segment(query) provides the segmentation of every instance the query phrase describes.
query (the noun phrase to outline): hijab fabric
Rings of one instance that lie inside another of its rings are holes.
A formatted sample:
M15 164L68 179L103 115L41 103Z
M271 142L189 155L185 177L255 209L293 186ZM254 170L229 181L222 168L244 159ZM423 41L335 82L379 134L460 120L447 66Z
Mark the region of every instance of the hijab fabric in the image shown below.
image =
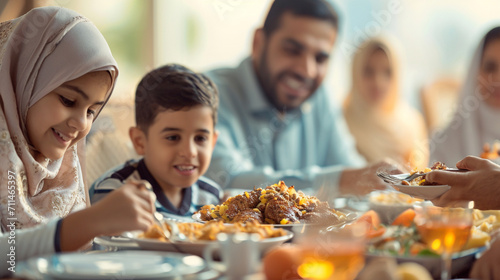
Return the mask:
M422 115L415 109L411 107L400 98L399 81L399 63L393 47L385 38L373 38L360 45L353 58L352 69L352 87L344 103L344 114L351 133L355 137L359 153L363 155L369 163L377 162L389 158L410 169L417 167L422 168L427 164L428 158L427 133ZM376 50L382 50L388 57L391 73L391 81L385 99L375 105L362 95L360 86L366 65L370 57Z
M73 80L93 71L108 71L112 79L112 85L107 95L109 99L118 73L117 65L104 38L97 28L86 18L71 10L58 7L44 7L34 9L19 18L0 23L0 196L0 209L2 232L10 222L16 222L16 229L31 227L44 223L53 218L64 217L70 213L84 208L88 204L76 145L69 147L61 159L53 160L46 159L37 161L34 156L35 148L31 145L27 134L26 125L27 112L36 102L67 81Z
M457 109L449 125L442 130L435 133L431 139L430 143L431 151L431 161L439 161L443 162L448 166L455 166L456 163L468 155L480 156L483 151L483 145L486 143L492 144L495 140L500 140L500 129L498 125L500 118L500 110L490 107L484 100L479 89L479 83L488 83L479 79L479 69L481 65L482 56L482 52L484 45L484 36L475 51L469 70L464 82L464 85L459 94Z

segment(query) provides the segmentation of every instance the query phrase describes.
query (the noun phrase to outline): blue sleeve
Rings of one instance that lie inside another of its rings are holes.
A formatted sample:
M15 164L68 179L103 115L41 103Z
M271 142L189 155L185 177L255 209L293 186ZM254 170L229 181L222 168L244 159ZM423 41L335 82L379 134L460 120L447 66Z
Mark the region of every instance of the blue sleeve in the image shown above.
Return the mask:
M351 135L343 114L341 109L336 107L335 105L331 105L330 108L324 111L328 112L325 117L326 123L324 127L328 129L331 141L328 141L327 152L327 160L325 163L326 166L333 165L340 159L342 159L342 164L351 167L361 167L366 165L366 160L361 156L357 150L354 137Z
M240 100L235 100L238 91L245 90L237 86L244 83L235 75L216 75L212 73L211 77L218 86L220 95L220 105L217 128L219 135L217 143L213 153L211 164L205 175L216 182L224 189L246 189L275 183L280 180L284 180L289 185L293 185L300 189L305 188L319 189L325 187L337 190L342 172L347 167L360 167L366 163L356 150L355 143L347 128L341 111L331 106L331 102L326 102L326 93L323 88L321 94L316 97L314 108L319 111L308 125L311 129L313 135L319 131L326 136L319 140L313 156L318 159L315 164L299 169L276 170L270 165L255 165L253 159L253 153L259 153L259 143L253 143L255 135L246 135L242 128L247 120L238 109L245 108L245 104L239 104Z
M236 144L246 141L234 132L237 130L231 126L235 125L231 121L223 112L219 116L219 123L217 127L219 134L218 140L213 153L212 161L206 176L210 178L226 189L245 189L273 184L280 180L284 180L289 185L294 185L300 189L305 188L311 188L316 189L328 185L329 188L337 188L340 177L345 165L334 164L322 167L316 165L298 170L276 170L269 166L255 166L252 161L248 149L241 149ZM352 164L362 164L363 161L352 160ZM337 149L328 152L341 154Z

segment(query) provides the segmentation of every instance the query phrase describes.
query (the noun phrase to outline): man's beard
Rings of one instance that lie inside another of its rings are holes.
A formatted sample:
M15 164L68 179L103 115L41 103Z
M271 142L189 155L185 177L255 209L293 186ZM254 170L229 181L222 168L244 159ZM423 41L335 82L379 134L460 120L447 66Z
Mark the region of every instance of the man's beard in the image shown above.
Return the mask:
M277 80L273 80L272 74L270 73L269 68L267 62L267 45L261 57L257 71L257 76L260 82L261 87L267 100L278 110L283 112L287 110L285 105L280 103L278 99L276 86Z
M277 86L278 82L283 79L283 77L288 75L293 76L298 80L305 80L303 77L291 71L286 70L281 72L274 76L270 72L268 65L267 54L268 56L267 45L264 50L263 54L260 59L257 71L257 76L260 83L262 89L266 98L278 111L283 112L291 111L295 109L300 106L303 102L313 95L311 94L305 99L297 106L291 107L286 104L281 103L278 97ZM311 92L314 92L318 86L311 80L312 85ZM292 103L292 99L295 99L300 97L296 97L288 96L288 97Z

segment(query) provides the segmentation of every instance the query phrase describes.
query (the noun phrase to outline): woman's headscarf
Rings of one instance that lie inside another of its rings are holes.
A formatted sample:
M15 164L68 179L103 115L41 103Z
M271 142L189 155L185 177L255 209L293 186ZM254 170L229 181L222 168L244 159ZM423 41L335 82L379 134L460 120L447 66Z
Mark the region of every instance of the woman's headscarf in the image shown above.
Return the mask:
M457 109L449 125L444 129L435 133L430 141L431 161L439 161L443 162L449 166L453 166L460 160L469 155L479 156L483 151L483 146L486 142L491 144L496 140L500 140L500 128L498 125L500 118L500 110L493 108L486 103L479 87L480 83L487 85L488 81L482 80L479 76L479 71L483 54L485 37L483 37L475 51L469 70L460 93Z
M64 217L74 211L84 208L87 204L81 168L76 145L70 146L61 159L37 162L33 155L33 148L27 135L26 122L28 109L49 93L64 83L94 71L108 71L112 79L112 85L107 94L107 100L113 88L118 72L117 65L104 38L97 28L87 19L73 11L58 7L43 7L32 10L23 16L0 24L0 92L1 96L0 119L0 209L2 229L11 222L16 222L16 228L29 227L44 223L53 218Z
M399 92L399 63L393 47L387 40L380 38L375 38L362 43L354 55L352 65L352 88L344 103L344 114L350 130L356 140L358 151L370 162L376 162L388 158L392 159L406 167L412 168L425 166L428 160L427 135L423 119L420 113L401 100ZM360 87L364 71L369 59L377 50L381 50L387 55L391 71L391 82L383 100L376 105L370 102L362 95Z

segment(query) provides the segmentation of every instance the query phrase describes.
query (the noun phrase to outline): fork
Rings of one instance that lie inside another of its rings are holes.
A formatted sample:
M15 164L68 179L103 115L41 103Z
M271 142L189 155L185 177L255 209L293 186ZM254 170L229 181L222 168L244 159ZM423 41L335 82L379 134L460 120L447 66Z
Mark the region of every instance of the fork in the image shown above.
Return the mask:
M379 171L375 174L385 182L391 184L399 184L403 181L410 181L418 177L423 176L429 173L429 172L421 173L417 172L416 172L402 179L383 171ZM448 169L444 169L444 171L457 172L464 172L469 170L464 169L450 168L446 168ZM437 171L435 170L431 170L430 172L434 171Z
M165 225L162 221L163 219L163 215L160 213L156 211L153 214L155 222L160 228L163 235L167 240L170 240L172 236L171 232L167 229Z
M163 237L167 239L167 240L171 239L172 235L172 233L168 230L163 222L163 215L160 213L156 211L156 208L153 214L154 222L160 227ZM139 186L143 186L149 191L153 192L153 190L152 186L148 181L144 180L139 180L141 181L133 181L130 183L139 184Z

